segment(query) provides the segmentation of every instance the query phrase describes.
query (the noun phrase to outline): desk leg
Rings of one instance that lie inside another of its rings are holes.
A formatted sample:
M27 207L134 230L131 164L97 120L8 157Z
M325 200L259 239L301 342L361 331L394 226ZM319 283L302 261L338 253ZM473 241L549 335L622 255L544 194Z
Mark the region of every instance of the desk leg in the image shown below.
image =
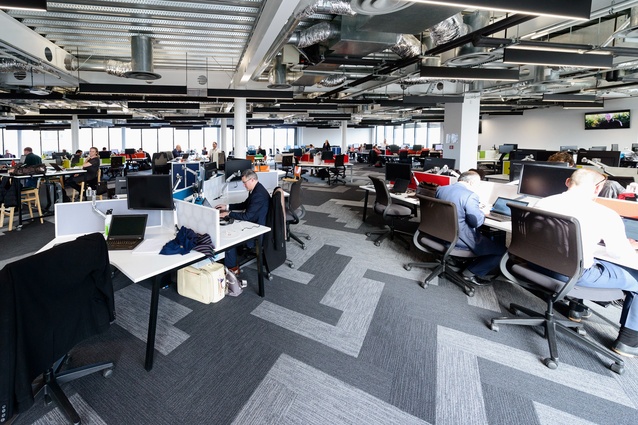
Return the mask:
M369 191L367 190L365 190L364 204L363 209L363 220L361 221L365 222L366 218L368 201L369 193Z
M258 293L260 297L264 297L265 295L263 268L262 250L261 241L262 237L260 236L256 238L256 253L257 263L258 281L259 291Z
M153 365L154 349L157 322L159 298L163 274L155 276L153 283L151 297L149 320L147 340L145 363L145 369L148 371L152 370Z
M15 179L17 184L15 184L15 191L16 199L18 204L17 208L18 220L18 225L16 229L17 230L21 230L23 224L22 213L22 208L21 187L22 187L21 182L19 179Z

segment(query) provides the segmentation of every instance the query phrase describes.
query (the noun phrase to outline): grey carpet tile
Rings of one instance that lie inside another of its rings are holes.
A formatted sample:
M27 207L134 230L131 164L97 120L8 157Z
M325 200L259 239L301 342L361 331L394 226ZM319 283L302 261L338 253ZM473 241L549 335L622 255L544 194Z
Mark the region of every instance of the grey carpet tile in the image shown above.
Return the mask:
M101 419L99 415L77 394L69 395L69 400L82 419L82 423L86 425L107 425L107 423ZM56 407L39 419L31 423L34 425L41 425L62 424L67 422L66 418L62 413L59 408Z
M511 391L507 388L492 385L488 383L482 382L483 396L485 400L485 410L491 425L531 424L540 425L534 401L515 391ZM484 365L486 362L479 361L479 365L482 376L485 372Z
M148 330L148 316L151 294L149 290L139 285L131 285L116 292L115 297L116 312L117 316L116 323L141 340L146 342ZM167 355L182 343L189 338L188 334L174 326L175 323L191 312L191 310L160 295L155 347L160 353Z
M539 420L540 425L551 425L555 424L570 425L595 425L596 423L585 420L579 417L551 407L539 403L535 403L536 412Z
M262 383L257 387L253 396L237 416L232 424L370 424L426 424L427 422L403 412L395 407L314 368L298 361L284 354L271 369ZM256 417L253 412L264 412ZM273 418L271 423L263 418Z
M468 304L472 306L481 308L501 313L501 310L498 298L492 286L485 287L476 288L474 297L468 297Z

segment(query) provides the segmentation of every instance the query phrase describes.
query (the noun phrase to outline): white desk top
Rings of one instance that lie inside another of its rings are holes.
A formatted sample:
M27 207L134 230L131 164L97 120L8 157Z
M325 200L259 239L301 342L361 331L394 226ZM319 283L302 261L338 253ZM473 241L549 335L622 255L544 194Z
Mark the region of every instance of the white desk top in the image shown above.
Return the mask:
M416 197L414 192L397 194L390 192L390 196L394 199L400 200L407 203L414 205L419 205L419 199ZM374 185L363 185L358 187L362 189L371 192L375 192Z
M308 167L327 168L331 168L335 166L334 163L328 163L316 164L313 162L302 162L300 161L298 165L302 167ZM354 164L347 162L349 163L344 163L345 168L346 167L352 167L353 165Z

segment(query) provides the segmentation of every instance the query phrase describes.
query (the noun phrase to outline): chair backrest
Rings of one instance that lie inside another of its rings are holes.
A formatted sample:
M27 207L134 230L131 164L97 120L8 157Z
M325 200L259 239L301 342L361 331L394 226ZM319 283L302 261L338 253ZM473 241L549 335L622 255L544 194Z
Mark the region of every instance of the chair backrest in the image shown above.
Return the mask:
M293 165L294 161L294 155L283 155L281 160L283 168L284 167L289 167Z
M123 166L124 161L124 157L120 156L115 156L111 157L111 168L118 168Z
M399 151L399 158L402 159L408 159L409 152L407 151L409 150L403 150Z
M293 212L298 209L302 206L301 195L301 186L303 180L299 179L290 186L290 193L288 201L289 209Z
M569 278L579 277L582 271L582 265L583 261L580 225L577 219L571 217L520 205L508 204L512 213L512 233L511 242L508 249L508 254Z
M386 148L389 150L393 153L395 153L399 152L401 146L397 145L392 144L394 145L390 145Z
M389 191L384 181L378 178L373 176L368 176L372 181L375 191L375 204L379 204L383 205L387 207L392 203Z
M457 212L455 203L421 195L416 195L420 203L420 222L418 232L440 239L454 246L458 238L459 229Z
M345 161L345 154L341 154L334 157L335 162L334 163L335 167L344 167Z

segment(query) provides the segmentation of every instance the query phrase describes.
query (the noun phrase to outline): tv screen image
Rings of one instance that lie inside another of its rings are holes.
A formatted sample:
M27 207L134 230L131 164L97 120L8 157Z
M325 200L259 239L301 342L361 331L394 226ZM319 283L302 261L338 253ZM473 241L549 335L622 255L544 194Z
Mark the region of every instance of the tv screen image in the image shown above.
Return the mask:
M585 130L604 129L626 129L630 128L630 110L622 110L620 111L610 111L598 113L585 113Z
M126 186L127 188L127 203L129 209L142 210L173 210L174 206L173 201L171 179L171 175L139 175L135 176L127 176Z

